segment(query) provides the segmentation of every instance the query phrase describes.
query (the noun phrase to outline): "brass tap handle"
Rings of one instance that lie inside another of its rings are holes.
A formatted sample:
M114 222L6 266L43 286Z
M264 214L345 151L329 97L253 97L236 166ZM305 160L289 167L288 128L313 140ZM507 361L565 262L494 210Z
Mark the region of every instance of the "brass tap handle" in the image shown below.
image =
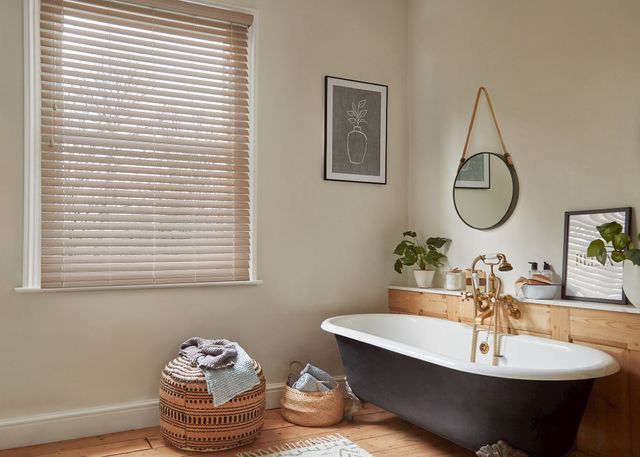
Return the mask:
M506 295L502 299L507 310L510 316L515 319L520 319L521 315L521 311L520 310L514 303L513 297L510 295Z

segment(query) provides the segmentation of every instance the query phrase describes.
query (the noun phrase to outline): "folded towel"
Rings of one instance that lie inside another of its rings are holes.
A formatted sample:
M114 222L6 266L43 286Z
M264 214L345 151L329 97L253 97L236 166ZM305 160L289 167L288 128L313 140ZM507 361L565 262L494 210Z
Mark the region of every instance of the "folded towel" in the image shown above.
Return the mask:
M204 374L209 392L213 397L213 402L214 406L219 406L229 401L237 395L254 387L260 383L260 381L253 366L253 361L250 357L238 343L232 343L237 354L233 365L217 369L201 368Z
M301 372L301 376L307 373L311 375L316 379L320 381L326 381L330 389L337 387L337 383L332 376L323 370L308 363Z
M293 388L303 392L322 392L331 390L332 389L309 373L303 373L298 379L292 386Z
M188 359L192 365L202 368L214 369L232 366L237 355L236 345L225 339L219 339L213 340L196 337L192 337L183 343L180 348L179 355Z

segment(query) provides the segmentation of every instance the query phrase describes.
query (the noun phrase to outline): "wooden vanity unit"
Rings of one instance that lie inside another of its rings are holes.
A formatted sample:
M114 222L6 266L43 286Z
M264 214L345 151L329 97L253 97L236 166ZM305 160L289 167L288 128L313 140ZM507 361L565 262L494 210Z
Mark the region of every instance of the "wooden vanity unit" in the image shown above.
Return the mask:
M522 314L520 319L514 320L504 312L500 316L501 326L500 331L513 334L527 334L590 346L609 353L618 360L622 370L611 377L596 380L593 390L578 433L577 449L588 456L601 457L640 457L640 309L629 306L601 304L560 300L535 301L525 300L516 302ZM394 286L389 288L389 307L392 312L421 315L473 324L474 309L472 300L463 298L461 292L453 292L436 289L422 289Z

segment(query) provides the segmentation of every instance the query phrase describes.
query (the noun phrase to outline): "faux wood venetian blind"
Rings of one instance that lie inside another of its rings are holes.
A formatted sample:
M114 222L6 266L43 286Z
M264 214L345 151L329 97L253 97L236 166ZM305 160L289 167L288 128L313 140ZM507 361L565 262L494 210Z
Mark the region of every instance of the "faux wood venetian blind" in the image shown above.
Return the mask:
M249 15L178 0L41 0L40 23L41 81L41 191L41 284L42 288L211 282L249 280L250 258L248 30L253 18Z

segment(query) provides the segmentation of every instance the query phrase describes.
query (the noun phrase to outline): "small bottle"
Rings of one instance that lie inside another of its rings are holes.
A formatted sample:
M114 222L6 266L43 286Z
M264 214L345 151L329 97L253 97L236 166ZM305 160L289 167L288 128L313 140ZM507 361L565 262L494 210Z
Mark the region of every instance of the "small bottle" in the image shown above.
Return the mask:
M538 269L538 263L536 262L528 262L531 266L529 272L529 278L532 278L534 274L540 274L539 270Z
M550 280L552 280L553 276L553 274L550 263L544 262L543 261L543 266L542 275L546 276Z

